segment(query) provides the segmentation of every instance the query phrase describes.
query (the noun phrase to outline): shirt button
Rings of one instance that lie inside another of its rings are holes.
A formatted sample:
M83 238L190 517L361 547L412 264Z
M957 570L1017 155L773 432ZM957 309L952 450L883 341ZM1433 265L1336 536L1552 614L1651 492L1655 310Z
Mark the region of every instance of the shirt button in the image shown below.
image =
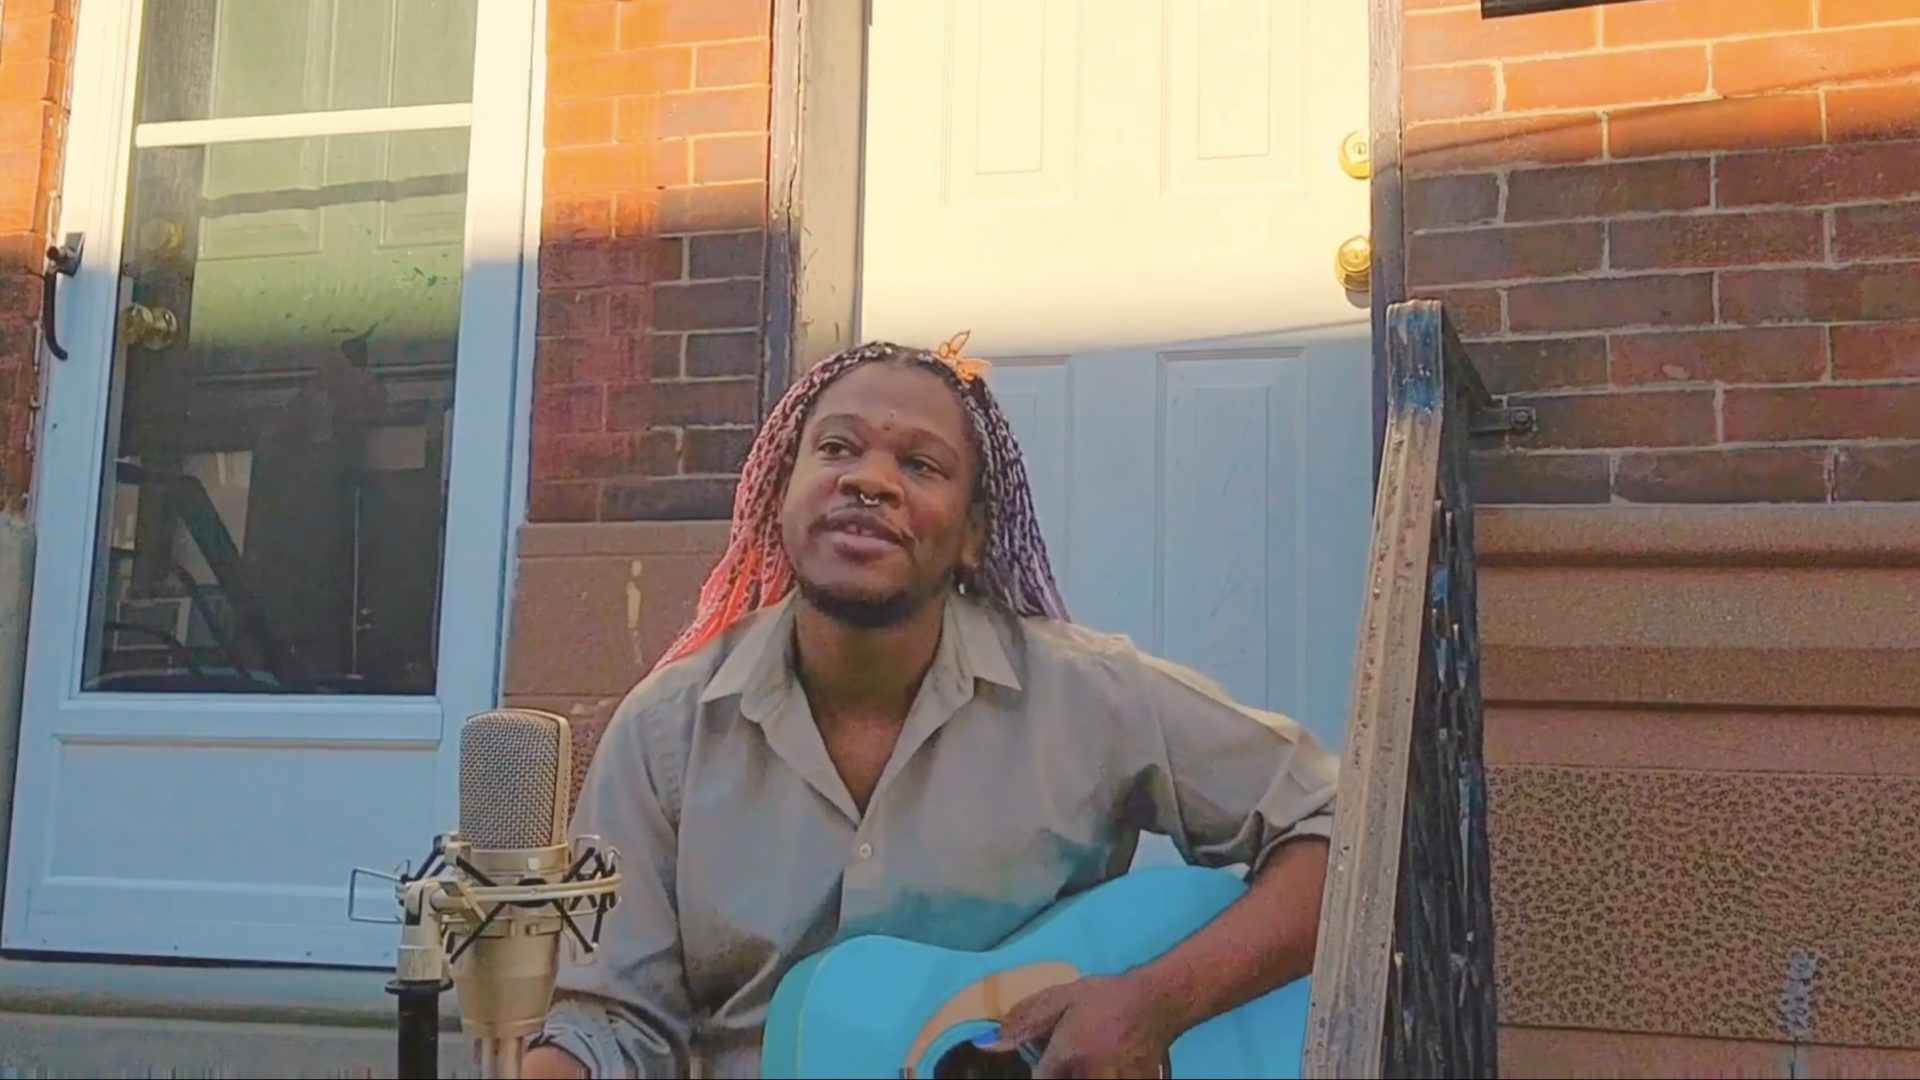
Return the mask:
M857 850L858 857L863 860L871 857L873 853L873 846L869 843L861 843Z

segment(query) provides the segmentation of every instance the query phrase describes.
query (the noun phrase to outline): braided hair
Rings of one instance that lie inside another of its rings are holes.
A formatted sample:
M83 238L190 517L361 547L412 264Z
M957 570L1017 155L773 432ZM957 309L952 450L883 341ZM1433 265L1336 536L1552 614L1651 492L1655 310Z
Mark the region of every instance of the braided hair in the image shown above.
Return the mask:
M1038 523L1019 445L1004 414L980 374L986 363L960 357L961 335L935 351L876 341L839 352L809 369L780 399L757 434L737 484L728 546L700 590L695 615L658 663L664 665L700 649L743 616L782 599L793 587L793 569L781 541L780 511L808 413L827 388L851 370L869 363L915 364L942 377L962 403L969 418L979 466L975 497L988 514L987 540L981 565L964 584L1021 615L1067 619Z

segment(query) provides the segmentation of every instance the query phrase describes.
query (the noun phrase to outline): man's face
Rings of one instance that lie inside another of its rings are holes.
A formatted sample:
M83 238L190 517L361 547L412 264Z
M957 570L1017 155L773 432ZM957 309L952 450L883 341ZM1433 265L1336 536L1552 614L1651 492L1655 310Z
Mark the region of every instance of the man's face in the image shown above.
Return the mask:
M977 467L964 407L939 375L907 364L869 363L841 377L821 394L807 418L780 514L783 541L803 597L825 613L851 625L875 628L899 623L947 587L954 569L978 566L985 526L973 503Z

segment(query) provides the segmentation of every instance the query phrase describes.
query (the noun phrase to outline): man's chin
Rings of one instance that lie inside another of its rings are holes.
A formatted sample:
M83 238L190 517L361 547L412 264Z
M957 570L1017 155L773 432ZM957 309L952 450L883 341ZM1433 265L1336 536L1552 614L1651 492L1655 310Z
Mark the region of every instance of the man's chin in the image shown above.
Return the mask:
M850 628L871 630L889 628L905 622L919 611L928 598L916 595L909 590L899 589L883 593L815 583L802 577L797 580L798 590L803 600L823 615Z

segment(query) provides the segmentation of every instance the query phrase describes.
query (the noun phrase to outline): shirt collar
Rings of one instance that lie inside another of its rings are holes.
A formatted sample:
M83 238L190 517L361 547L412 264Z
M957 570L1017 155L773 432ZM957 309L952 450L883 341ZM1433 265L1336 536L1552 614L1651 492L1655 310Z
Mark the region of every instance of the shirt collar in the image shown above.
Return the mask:
M740 629L734 643L698 698L704 703L739 694L742 714L757 722L769 716L797 684L792 668L793 629L798 594L791 592L785 597L747 617L751 624ZM945 605L942 641L927 679L958 690L979 679L1018 691L1022 686L988 603L979 599L950 594Z

